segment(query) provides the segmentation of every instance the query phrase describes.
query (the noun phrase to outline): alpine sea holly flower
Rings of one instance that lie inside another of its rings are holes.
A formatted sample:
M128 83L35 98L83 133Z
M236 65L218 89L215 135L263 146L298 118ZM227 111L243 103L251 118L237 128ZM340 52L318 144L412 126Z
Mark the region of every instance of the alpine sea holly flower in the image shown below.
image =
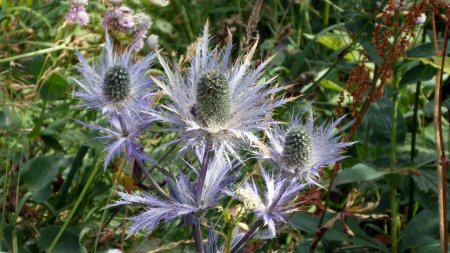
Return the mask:
M88 4L88 0L71 0L70 3L71 4L69 12L65 17L65 20L70 23L73 23L78 24L82 26L87 25L89 22L89 16L86 11L86 5Z
M110 37L106 34L106 44L101 56L100 63L97 67L90 66L85 58L77 51L77 55L81 65L76 68L84 78L81 81L75 80L81 89L73 94L83 100L85 107L100 110L104 113L116 113L122 115L122 117L131 117L131 114L139 115L140 110L147 105L152 83L146 73L154 59L154 55L150 54L144 58L132 63L131 56L132 50L125 51L124 53L118 53L114 51Z
M318 184L319 173L321 168L329 164L343 159L342 153L344 148L353 144L348 142L343 143L339 142L340 138L334 130L344 117L342 117L330 124L323 124L319 126L315 126L312 110L310 108L309 113L309 117L303 122L301 117L296 117L292 122L290 127L285 130L275 124L272 131L268 131L267 134L269 141L269 146L268 151L265 157L271 160L291 176L305 180L311 184Z
M192 215L213 207L224 197L224 191L229 185L235 177L227 175L233 167L222 157L215 157L208 162L208 173L206 177L206 181L203 187L202 199L199 203L195 197L195 187L182 172L176 179L168 179L169 196L172 198L165 201L150 195L140 195L123 193L119 193L121 199L109 206L138 204L145 206L146 211L137 216L130 218L133 222L128 235L130 236L140 230L146 230L149 234L157 227L160 222L169 222L177 218L181 218L188 222L192 222Z
M264 187L260 188L254 181L250 183L247 181L237 187L233 193L227 192L228 194L242 202L247 211L255 213L258 218L264 221L264 225L268 227L270 237L275 237L276 233L276 224L281 223L286 223L285 219L288 215L296 210L295 205L293 201L299 191L304 188L307 184L301 184L294 180L292 180L282 177L275 177L274 175L270 175L263 170L260 170L264 180Z
M154 80L172 100L172 103L165 105L161 112L152 113L160 120L171 124L170 131L176 131L180 133L180 139L184 144L184 148L201 146L210 141L214 150L222 149L234 156L238 156L237 147L243 144L254 144L260 142L253 132L262 130L274 123L270 116L273 109L289 101L291 99L275 99L274 95L285 88L269 88L273 80L260 80L265 68L271 59L264 61L256 68L251 68L251 60L256 48L256 44L246 56L238 58L235 62L231 63L231 55L232 47L231 34L225 50L220 50L216 47L210 51L209 44L208 22L206 23L202 36L197 42L195 54L191 61L186 75L182 75L181 71L176 67L173 71L159 54L158 58L167 75L167 82Z
M135 22L134 17L131 10L127 7L123 6L118 7L114 6L114 7L109 8L106 12L102 22L104 27L107 28L111 29L113 31L118 31L127 33L132 32L133 26L134 28Z
M131 118L124 118L120 115L113 113L110 117L111 128L80 122L81 124L93 129L98 130L106 134L95 139L104 140L108 142L105 149L107 154L104 160L104 167L106 168L112 159L124 152L129 162L131 162L135 159L139 159L144 161L153 160L144 154L143 148L138 142L139 136L153 123L151 119L143 115L141 116L132 115Z

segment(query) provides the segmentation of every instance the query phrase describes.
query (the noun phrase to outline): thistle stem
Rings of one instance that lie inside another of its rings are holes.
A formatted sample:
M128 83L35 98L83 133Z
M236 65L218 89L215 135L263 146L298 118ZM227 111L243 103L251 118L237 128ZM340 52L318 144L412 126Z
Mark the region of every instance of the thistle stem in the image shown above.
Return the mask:
M135 163L144 174L149 181L152 187L154 187L159 194L167 199L172 200L172 199L159 185L148 172L145 167L145 166L142 161L142 160L135 157L135 159L134 157Z
M195 190L195 195L197 206L200 206L202 202L201 198L206 177L209 160L210 160L212 144L212 139L208 138L204 152L201 165L198 179ZM194 220L193 229L196 251L202 253L204 252L203 248L202 237L202 233L200 221L200 218L194 216Z
M194 216L193 216L193 220L194 220L192 225L194 237L194 241L196 250L197 253L202 253L204 252L202 240L203 240L202 237L200 220L198 217Z
M201 205L201 199L204 185L206 177L208 165L210 159L211 153L212 143L210 139L208 139L204 152L204 154L202 160L201 169L200 167L199 177L197 182L195 195L196 197L197 205Z

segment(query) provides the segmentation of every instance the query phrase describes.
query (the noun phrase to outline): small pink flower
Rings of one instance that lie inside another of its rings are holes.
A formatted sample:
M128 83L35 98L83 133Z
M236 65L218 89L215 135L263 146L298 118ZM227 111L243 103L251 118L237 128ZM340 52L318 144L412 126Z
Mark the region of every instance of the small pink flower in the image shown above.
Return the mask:
M68 14L65 16L65 20L70 23L78 24L82 26L87 25L89 22L89 16L87 12L86 13L85 5L72 3Z
M134 18L131 11L128 7L122 6L117 8L116 7L110 8L107 11L104 17L103 21L103 25L107 28L124 32L130 32L134 26L135 24Z

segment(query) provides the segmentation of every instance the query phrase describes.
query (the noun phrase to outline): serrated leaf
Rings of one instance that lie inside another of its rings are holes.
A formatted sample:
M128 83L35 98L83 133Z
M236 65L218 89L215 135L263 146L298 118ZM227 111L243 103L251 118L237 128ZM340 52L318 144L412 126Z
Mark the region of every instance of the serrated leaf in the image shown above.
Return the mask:
M418 188L426 193L431 192L437 193L438 185L438 176L436 170L426 169L422 169L417 171L421 174L419 175L415 175L414 174L413 179L415 183Z

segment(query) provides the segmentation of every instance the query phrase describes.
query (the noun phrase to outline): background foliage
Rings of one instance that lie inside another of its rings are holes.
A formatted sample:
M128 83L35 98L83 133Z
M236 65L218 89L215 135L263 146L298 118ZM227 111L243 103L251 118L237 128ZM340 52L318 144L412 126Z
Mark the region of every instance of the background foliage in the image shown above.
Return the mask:
M436 78L442 57L435 56L430 8L423 9L428 18L422 22L406 22L412 7L420 5L421 1L406 1L403 8L387 11L388 2L364 0L284 1L269 0L256 2L239 0L228 1L174 0L166 7L153 6L149 1L130 0L125 2L130 8L150 14L154 23L150 32L159 36L163 53L174 62L185 63L190 47L208 18L216 42L223 43L229 28L237 46L236 55L246 50L259 37L258 60L277 54L266 72L267 77L276 76L280 85L293 85L285 96L302 96L277 112L279 120L288 120L293 111L300 111L308 100L313 100L319 122L344 114L348 115L341 127L342 133L358 143L347 151L348 158L336 167L325 169L322 182L326 189L311 189L304 195L298 197L302 211L290 217L291 226L284 226L278 239L248 245L247 250L265 252L273 250L307 252L316 243L318 227L327 230L316 248L317 252L386 252L391 250L393 220L398 222L398 252L439 252L438 184L435 129L433 123L433 102ZM107 7L104 1L90 1L87 9L91 20L87 27L64 24L64 16L70 7L66 1L36 0L0 1L0 178L1 192L0 252L43 252L49 247L64 222L70 220L53 252L105 252L109 249L122 249L127 252L167 252L192 250L189 231L174 223L147 236L141 235L125 240L127 220L122 219L140 210L130 208L103 209L114 197L114 191L120 188L128 190L144 188L141 177L132 174L120 158L105 171L100 169L103 144L93 139L97 134L74 121L100 122L106 120L98 113L80 109L79 102L70 95L75 86L72 76L76 76L74 49L79 50L93 61L98 60L105 32L100 20ZM189 169L180 162L174 163L177 147L160 145L174 139L174 134L160 134L161 125L154 125L143 140L147 152L172 171ZM444 143L450 145L448 81L449 65L445 65L442 111ZM437 37L441 47L445 24L437 18ZM126 35L115 38L123 49L131 42ZM166 177L155 169L153 173L160 183ZM162 73L157 63L150 74L157 76ZM411 32L402 46L402 33ZM385 36L374 37L379 26ZM395 32L390 38L384 33L391 29ZM396 21L383 23L389 15ZM151 52L145 46L140 56ZM372 86L380 91L373 97ZM243 168L251 172L256 166ZM366 105L367 113L362 113Z

